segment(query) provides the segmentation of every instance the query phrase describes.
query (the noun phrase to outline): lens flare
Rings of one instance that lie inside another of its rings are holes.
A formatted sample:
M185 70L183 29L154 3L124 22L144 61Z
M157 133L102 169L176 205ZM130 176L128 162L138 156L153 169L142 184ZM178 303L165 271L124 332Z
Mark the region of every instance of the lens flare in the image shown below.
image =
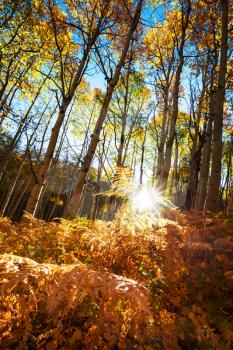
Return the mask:
M134 192L132 196L131 203L132 208L135 212L140 214L145 213L154 213L159 214L160 211L162 207L164 207L165 202L161 195L154 189L152 187L146 186L141 186L138 190Z

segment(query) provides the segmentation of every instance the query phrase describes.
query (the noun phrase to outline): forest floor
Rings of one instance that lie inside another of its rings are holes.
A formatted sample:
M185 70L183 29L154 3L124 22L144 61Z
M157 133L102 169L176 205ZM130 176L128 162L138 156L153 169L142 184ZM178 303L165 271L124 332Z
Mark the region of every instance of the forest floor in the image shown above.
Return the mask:
M6 218L0 219L0 294L0 349L44 349L48 350L63 349L143 349L147 350L160 349L220 349L224 350L233 348L233 217L206 215L197 215L166 209L160 218L136 215L128 219L117 218L112 222L97 221L93 222L83 219L70 221L62 220L48 223L29 218L20 224L13 224Z

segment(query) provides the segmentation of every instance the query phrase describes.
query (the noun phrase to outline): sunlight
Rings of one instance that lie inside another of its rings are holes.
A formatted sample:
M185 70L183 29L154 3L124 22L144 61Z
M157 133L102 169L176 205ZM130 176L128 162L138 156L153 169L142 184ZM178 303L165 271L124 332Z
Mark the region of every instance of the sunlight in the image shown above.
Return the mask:
M151 187L147 186L141 186L138 191L134 192L131 201L132 209L138 213L145 213L154 212L157 214L159 214L161 208L165 203L164 199L162 197L156 190Z

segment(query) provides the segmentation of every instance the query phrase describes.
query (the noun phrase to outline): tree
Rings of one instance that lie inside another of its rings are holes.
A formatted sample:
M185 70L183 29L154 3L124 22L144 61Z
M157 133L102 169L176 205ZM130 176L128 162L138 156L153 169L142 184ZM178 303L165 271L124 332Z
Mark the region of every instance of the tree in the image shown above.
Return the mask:
M44 185L47 172L51 163L56 145L60 129L65 117L68 108L72 100L77 88L82 80L83 74L84 74L91 50L100 34L104 31L106 25L107 17L111 0L108 0L102 5L95 2L92 11L96 11L94 14L96 18L94 24L92 18L89 25L87 37L83 43L84 46L82 56L74 74L70 76L68 87L66 88L67 83L66 78L64 75L64 67L63 48L61 38L59 38L56 17L55 18L57 8L52 8L50 1L49 6L56 44L59 55L60 67L62 100L59 104L59 113L56 122L53 127L52 132L42 166L36 176L36 181L33 187L25 210L35 216L36 210L40 195ZM99 17L95 15L99 13Z
M227 62L228 40L229 1L230 0L222 0L221 4L222 18L221 43L220 64L218 76L218 80L216 90L214 97L213 106L213 119L214 123L213 134L213 145L212 156L211 175L210 175L208 191L206 205L205 209L213 211L217 211L219 209L220 199L221 166L222 154L222 139L223 119L223 115L224 101L226 80Z
M178 53L178 61L174 81L172 96L172 110L169 125L164 162L162 169L161 174L159 181L159 188L164 191L166 189L171 163L172 153L172 149L175 136L176 122L178 114L179 92L180 83L181 75L184 63L184 50L187 32L190 17L191 9L191 2L192 1L188 0L186 4L183 0L180 1L181 8L181 28L180 41L177 37L176 39L178 43L176 49Z
M66 210L65 216L69 218L75 217L79 208L84 187L89 169L96 150L97 145L99 140L99 136L104 122L107 115L109 104L110 104L113 92L118 82L120 76L121 70L125 62L133 35L137 28L138 24L141 14L143 4L143 0L139 0L129 28L129 30L126 36L122 52L119 61L117 65L113 76L108 83L106 94L103 103L101 111L94 130L91 141L89 146L81 168L79 173L78 180L75 187L74 192L72 196L69 204Z

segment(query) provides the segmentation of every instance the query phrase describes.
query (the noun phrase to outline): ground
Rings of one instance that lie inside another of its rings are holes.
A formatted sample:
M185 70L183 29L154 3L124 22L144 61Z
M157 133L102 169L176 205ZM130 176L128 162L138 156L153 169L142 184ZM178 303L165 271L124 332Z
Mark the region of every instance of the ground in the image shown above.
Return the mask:
M220 349L225 350L233 348L233 217L187 213L166 209L158 219L150 215L140 215L128 216L121 213L113 222L91 221L80 219L70 221L58 220L48 223L28 217L22 224L13 224L6 217L0 220L0 267L1 277L0 294L0 349L143 349L147 350L158 349Z

